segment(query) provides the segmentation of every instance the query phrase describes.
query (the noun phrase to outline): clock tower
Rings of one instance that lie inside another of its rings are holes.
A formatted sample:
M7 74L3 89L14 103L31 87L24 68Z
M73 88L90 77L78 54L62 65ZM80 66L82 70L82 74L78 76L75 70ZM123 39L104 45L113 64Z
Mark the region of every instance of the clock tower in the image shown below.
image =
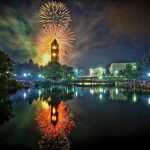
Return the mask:
M54 40L51 44L51 62L59 62L59 46L56 39L54 39Z

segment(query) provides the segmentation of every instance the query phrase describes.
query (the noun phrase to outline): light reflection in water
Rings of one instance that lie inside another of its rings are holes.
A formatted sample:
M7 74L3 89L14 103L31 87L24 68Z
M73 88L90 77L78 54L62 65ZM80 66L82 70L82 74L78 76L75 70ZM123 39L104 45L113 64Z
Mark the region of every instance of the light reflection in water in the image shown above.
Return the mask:
M150 98L148 98L148 103L150 106Z
M90 89L90 92L93 96L94 92L93 89Z
M100 94L99 97L101 100L103 98L102 94Z
M61 147L67 149L69 149L70 146L68 137L72 131L75 126L75 124L71 117L72 116L70 110L65 106L64 102L60 101L58 105L52 105L55 103L51 103L51 105L47 104L49 100L45 101L41 100L41 102L38 106L37 113L35 119L38 124L38 126L37 127L40 132L42 136L41 141L40 139L39 146L41 150L42 148L46 146L48 149L52 149L52 147L55 147L55 149L58 145L59 149ZM54 100L53 100L51 101L56 101Z
M25 99L27 95L24 91L23 98L24 96L24 100Z
M120 93L119 92L118 88L116 88L116 94Z
M41 91L41 90L38 91L39 97L40 97L42 92Z
M133 102L136 102L137 100L137 96L134 92L132 99L133 99Z

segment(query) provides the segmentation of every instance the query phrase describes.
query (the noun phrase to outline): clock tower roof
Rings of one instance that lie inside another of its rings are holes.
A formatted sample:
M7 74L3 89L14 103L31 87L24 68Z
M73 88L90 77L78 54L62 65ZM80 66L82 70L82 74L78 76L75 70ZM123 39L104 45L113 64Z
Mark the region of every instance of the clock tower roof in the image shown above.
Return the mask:
M52 45L58 45L57 40L55 38L52 43Z

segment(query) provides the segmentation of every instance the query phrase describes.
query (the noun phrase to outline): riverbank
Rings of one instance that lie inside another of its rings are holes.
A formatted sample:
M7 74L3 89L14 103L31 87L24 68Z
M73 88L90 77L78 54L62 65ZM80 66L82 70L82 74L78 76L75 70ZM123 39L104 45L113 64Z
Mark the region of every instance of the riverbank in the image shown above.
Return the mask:
M88 81L83 81L85 82L81 81L77 81L73 80L75 81L44 81L40 82L39 80L39 82L35 82L35 87L39 86L43 86L56 85L65 85L69 86L67 85L76 86L81 86L85 87L92 86L114 86L115 84L115 82L113 81L108 81L110 82L106 81L108 82L104 81L92 81L94 82Z
M0 90L1 90L4 91L2 90L12 91L16 91L21 89L26 88L34 87L34 82L30 82L20 81L11 80L13 81L10 81L6 83L1 84L0 86Z
M129 88L135 90L146 90L150 91L150 81L140 80L128 80L126 81L117 81L115 82L115 86L118 87Z

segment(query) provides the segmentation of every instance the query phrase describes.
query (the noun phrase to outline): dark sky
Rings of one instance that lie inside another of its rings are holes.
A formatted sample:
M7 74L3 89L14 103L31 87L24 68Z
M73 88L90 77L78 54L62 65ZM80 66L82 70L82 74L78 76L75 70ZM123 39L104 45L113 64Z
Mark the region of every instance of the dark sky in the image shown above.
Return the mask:
M81 68L88 68L102 66L107 66L113 62L135 62L141 59L150 49L150 12L149 5L150 7L150 2L143 0L140 1L136 0L123 0L125 1L117 0L94 0L62 0L67 6L71 13L72 19L71 27L74 32L76 36L76 40L74 44L74 48L71 53L66 60L66 63L73 66ZM0 49L8 53L13 59L18 60L26 60L30 58L33 58L36 52L32 46L32 41L36 32L36 20L35 15L38 9L46 0L23 0L1 0L0 3L1 12L0 23Z

